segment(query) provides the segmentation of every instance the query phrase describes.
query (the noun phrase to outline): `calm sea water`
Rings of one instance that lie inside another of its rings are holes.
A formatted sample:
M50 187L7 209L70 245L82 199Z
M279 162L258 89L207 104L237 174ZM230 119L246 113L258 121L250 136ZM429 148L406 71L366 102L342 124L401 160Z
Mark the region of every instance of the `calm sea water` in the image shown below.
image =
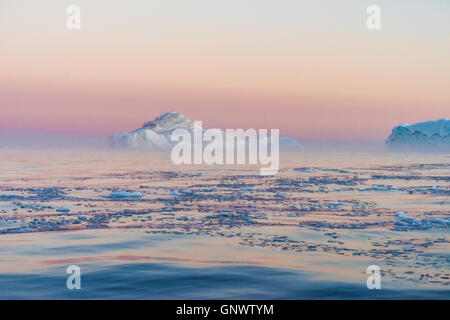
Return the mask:
M173 166L167 156L138 152L73 150L67 151L1 150L0 158L0 299L7 299L286 299L396 299L417 298L448 299L450 295L449 229L450 225L450 159L448 155L399 155L383 153L329 153L317 152L283 155L279 175L262 178L256 166ZM370 265L379 265L382 274L380 290L368 290L366 269ZM66 269L71 264L81 268L81 290L68 290Z

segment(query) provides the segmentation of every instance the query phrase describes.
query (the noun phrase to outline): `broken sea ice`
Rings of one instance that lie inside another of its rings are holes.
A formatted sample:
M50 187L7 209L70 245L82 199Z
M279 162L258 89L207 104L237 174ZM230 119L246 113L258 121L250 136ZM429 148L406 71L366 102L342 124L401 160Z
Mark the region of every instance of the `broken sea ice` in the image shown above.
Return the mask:
M119 191L112 191L110 195L108 196L111 198L133 198L135 199L140 198L142 197L142 193L138 192L127 191L123 191L117 190Z

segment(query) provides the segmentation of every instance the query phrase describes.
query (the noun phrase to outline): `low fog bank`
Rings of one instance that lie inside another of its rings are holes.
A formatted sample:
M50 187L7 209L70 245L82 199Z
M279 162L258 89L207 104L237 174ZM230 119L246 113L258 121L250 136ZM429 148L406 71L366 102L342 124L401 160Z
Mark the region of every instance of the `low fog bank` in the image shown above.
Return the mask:
M76 135L39 134L34 133L18 134L0 133L0 149L68 149L77 148L100 149L109 149L107 137L101 136Z
M375 141L303 141L302 142L304 146L304 151L311 152L343 152L350 153L354 152L367 153L377 153L402 154L448 154L450 150L448 146L441 145L437 146L429 145L431 146L421 145L390 146L386 145L385 141Z
M108 136L78 135L71 135L41 134L30 133L24 134L10 134L0 133L0 149L52 149L56 150L71 149L111 150L119 150L123 152L132 152L134 149L120 148L112 148L108 141ZM289 153L332 152L331 153L341 152L346 153L358 152L369 153L402 153L442 153L435 150L431 150L427 149L421 150L417 148L411 149L399 148L395 149L386 147L385 141L324 141L302 140L301 141L304 148L298 151L289 151ZM146 150L152 153L164 153L163 151L157 152L153 150ZM144 149L139 149L139 151L147 151Z
M304 147L304 151L315 152L379 152L385 152L389 151L386 147L384 141L341 141L343 140L335 141L309 141L301 140Z

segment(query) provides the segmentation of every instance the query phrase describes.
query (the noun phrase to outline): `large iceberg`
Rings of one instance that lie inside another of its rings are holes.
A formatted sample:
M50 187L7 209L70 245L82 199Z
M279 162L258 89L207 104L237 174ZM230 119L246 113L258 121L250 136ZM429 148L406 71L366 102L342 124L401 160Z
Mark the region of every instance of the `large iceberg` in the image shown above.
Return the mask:
M145 149L155 151L162 151L169 150L174 146L170 138L173 131L177 129L186 129L192 132L194 124L192 121L177 112L169 112L163 114L151 121L145 122L142 127L134 131L119 133L109 137L109 144L114 147L136 149Z
M141 128L131 132L126 132L115 134L109 137L109 142L112 147L132 149L142 149L154 151L166 151L171 150L175 143L171 141L172 132L177 129L186 129L192 133L194 129L194 122L177 112L167 112L154 119L143 124ZM294 151L301 150L304 146L297 140L290 137L279 137L279 143L280 151Z
M450 120L444 118L439 120L422 122L410 125L411 124L405 124L398 126L393 129L391 134L386 141L387 146L392 149L411 150L415 150L419 151L424 150L450 151Z

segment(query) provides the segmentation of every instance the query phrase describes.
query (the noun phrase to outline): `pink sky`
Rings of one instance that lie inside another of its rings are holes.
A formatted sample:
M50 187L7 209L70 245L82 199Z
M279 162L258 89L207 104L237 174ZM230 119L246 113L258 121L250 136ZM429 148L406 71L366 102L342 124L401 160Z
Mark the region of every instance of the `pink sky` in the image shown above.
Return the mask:
M280 128L283 134L302 139L323 140L329 139L372 140L385 139L394 125L449 117L450 95L450 45L448 41L448 17L441 11L449 6L442 3L443 8L427 5L394 6L382 1L386 18L380 31L370 31L365 28L365 5L355 1L347 8L336 8L333 14L322 11L319 6L298 7L289 1L284 8L274 7L275 2L261 2L259 15L233 1L222 8L200 6L190 11L179 12L162 5L149 11L150 16L145 16L138 5L123 8L115 3L107 15L103 14L107 2L79 1L83 11L82 31L68 31L65 27L65 3L45 0L46 5L19 1L2 1L3 26L0 30L0 133L58 133L107 135L115 132L134 129L165 111L179 111L193 120L203 120L205 127ZM34 16L24 9L24 3L34 6ZM141 2L143 7L154 2ZM298 8L298 17L291 13Z
M150 120L165 111L179 111L194 120L203 120L205 127L236 128L282 128L282 134L304 139L330 139L373 140L384 138L394 126L404 122L412 123L422 120L425 114L430 119L436 119L442 116L448 109L444 103L395 99L347 96L318 96L279 94L260 92L229 90L161 88L130 89L125 92L108 88L70 86L64 89L56 84L36 84L24 94L23 87L1 86L1 103L7 107L2 109L2 131L7 132L78 133L107 134L139 128L143 122Z

